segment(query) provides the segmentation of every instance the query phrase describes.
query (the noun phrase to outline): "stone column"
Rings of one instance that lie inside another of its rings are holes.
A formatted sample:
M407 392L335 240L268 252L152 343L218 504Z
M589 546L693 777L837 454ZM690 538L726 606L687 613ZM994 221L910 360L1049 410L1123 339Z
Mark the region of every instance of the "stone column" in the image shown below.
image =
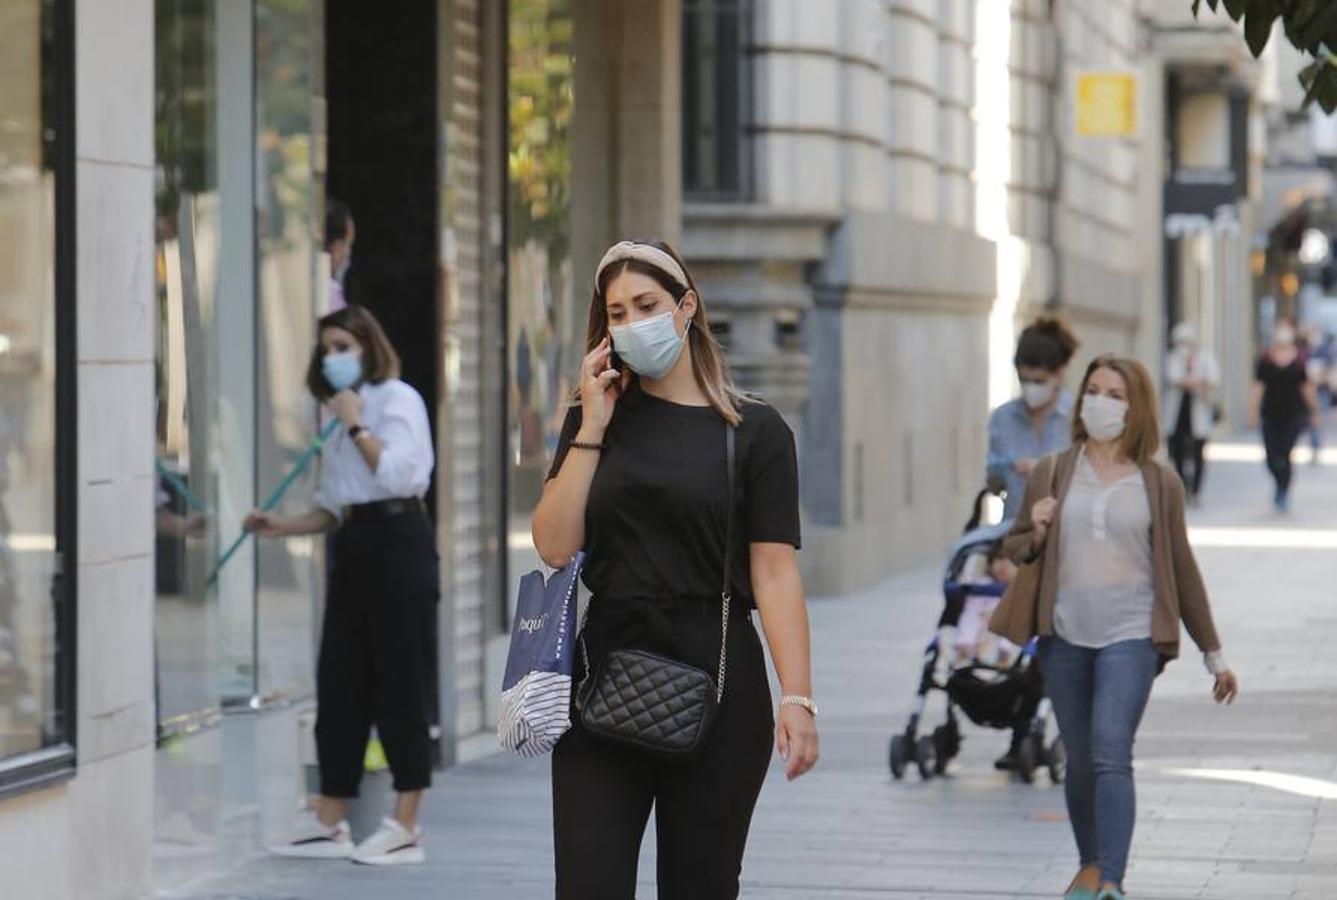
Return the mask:
M572 259L579 296L590 287L593 269L602 253L614 240L636 237L660 237L676 244L682 234L680 0L574 0L576 63L573 136ZM574 339L583 339L583 320L577 324Z
M618 237L658 236L676 243L681 233L682 204L681 107L681 10L679 0L625 0L611 4L616 11L617 60L615 72L616 119L614 124L617 197L614 210Z

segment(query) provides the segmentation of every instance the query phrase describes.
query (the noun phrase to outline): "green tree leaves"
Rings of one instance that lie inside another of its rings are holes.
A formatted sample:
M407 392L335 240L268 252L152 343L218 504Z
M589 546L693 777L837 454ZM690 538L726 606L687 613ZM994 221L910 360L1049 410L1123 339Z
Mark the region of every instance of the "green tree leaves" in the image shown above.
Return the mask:
M1224 11L1233 21L1243 23L1245 40L1255 58L1265 50L1276 22L1281 21L1286 39L1295 47L1316 59L1298 75L1306 90L1305 105L1316 101L1327 114L1337 110L1337 63L1330 48L1337 47L1337 0L1206 0L1206 5L1214 12ZM1193 0L1192 7L1195 16L1199 15L1204 0Z

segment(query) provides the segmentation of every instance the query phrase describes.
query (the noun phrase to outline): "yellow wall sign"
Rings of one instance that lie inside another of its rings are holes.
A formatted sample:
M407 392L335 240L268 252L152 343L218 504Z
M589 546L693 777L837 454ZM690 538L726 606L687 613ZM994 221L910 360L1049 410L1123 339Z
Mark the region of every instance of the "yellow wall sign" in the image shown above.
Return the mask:
M1137 127L1137 103L1138 83L1136 74L1124 71L1092 71L1078 73L1076 85L1076 110L1075 121L1077 135L1085 137L1125 137L1135 135Z

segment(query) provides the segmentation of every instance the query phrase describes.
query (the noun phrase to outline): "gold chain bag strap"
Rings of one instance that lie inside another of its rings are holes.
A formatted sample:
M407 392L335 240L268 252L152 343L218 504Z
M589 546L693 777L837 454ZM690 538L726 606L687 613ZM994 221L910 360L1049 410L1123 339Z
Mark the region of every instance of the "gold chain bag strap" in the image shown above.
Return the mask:
M728 494L723 581L721 592L721 642L717 679L701 669L648 651L629 649L611 650L597 671L592 672L583 637L580 644L587 677L577 693L577 711L583 728L599 739L643 751L670 761L685 761L697 755L705 744L722 700L726 678L728 630L731 600L731 567L733 562L736 495L736 430L731 424L725 432Z

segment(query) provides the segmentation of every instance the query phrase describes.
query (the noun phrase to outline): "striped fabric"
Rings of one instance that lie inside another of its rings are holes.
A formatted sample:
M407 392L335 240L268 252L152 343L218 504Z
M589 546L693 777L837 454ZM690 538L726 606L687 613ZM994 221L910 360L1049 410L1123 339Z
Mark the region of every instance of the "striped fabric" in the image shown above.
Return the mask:
M550 752L571 724L570 714L575 635L576 595L584 555L579 555L545 582L541 572L531 572L521 580L502 691L497 735L502 746L525 757L535 757Z
M523 676L516 685L502 693L498 733L502 746L525 757L536 757L549 753L571 724L569 713L572 680L571 675L536 671Z

